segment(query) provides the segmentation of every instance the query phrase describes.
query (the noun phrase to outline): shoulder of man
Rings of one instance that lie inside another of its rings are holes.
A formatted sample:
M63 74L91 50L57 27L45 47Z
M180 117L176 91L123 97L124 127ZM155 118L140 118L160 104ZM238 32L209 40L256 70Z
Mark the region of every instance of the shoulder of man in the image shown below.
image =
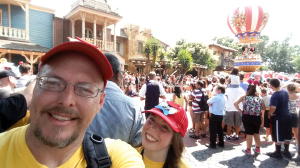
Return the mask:
M99 136L93 135L89 132L85 134L85 138L83 142L83 147L84 155L88 165L88 167L98 167L105 166L105 165L113 168L128 167L144 167L144 164L142 160L141 156L135 149L125 142L124 142L120 140L115 140L107 138L104 139Z
M126 142L119 140L115 140L107 138L105 138L105 142L109 156L110 156L112 162L112 166L113 168L126 167L144 167L144 163L143 162L142 157L138 151Z

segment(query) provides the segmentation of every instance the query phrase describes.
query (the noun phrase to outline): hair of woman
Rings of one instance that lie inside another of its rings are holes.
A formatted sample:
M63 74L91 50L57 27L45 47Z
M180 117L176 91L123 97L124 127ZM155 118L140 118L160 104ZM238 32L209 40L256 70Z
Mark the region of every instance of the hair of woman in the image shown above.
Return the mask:
M254 84L249 84L247 88L246 96L258 96L258 93L256 91L256 85Z
M181 88L179 86L175 86L175 88L174 92L177 97L180 98L181 92Z
M296 92L296 85L293 83L289 84L287 86L288 91L292 92Z
M184 151L184 144L183 139L180 133L178 132L174 132L171 142L171 145L168 151L168 152L165 164L166 164L167 167L172 168L179 168L179 163L181 159L183 151Z
M190 87L191 86L194 91L195 89L195 83L190 83Z
M232 75L238 75L239 71L240 70L236 67L234 67L231 72Z

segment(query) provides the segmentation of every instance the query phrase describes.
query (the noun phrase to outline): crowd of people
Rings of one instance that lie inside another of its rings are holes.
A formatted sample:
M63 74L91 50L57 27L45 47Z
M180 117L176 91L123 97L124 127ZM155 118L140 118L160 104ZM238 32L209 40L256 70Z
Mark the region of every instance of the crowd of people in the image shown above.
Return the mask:
M268 77L262 80L262 75L256 75L244 81L244 72L239 72L238 68L233 68L232 72L227 75L216 75L199 78L188 75L184 76L180 82L181 76L171 78L168 76L162 78L158 75L156 80L152 77L156 74L153 71L149 74L151 86L147 83L141 86L151 89L151 95L145 95L144 91L140 91L141 100L152 102L154 98L156 101L163 96L170 90L173 95L171 99L172 101L181 105L190 115L192 119L192 127L188 129L189 137L196 139L206 138L208 129L210 133L210 143L205 145L210 148L216 148L216 146L224 147L224 141L239 141L239 137L242 133L246 135L247 146L243 152L250 155L253 138L256 146L253 150L254 153L260 154L260 132L261 127L265 127L266 133L264 137L264 141L270 141L270 134L272 135L272 139L275 143L276 149L274 153L267 153L271 157L280 158L284 157L290 159L292 157L289 151L289 144L293 136L296 143L295 148L298 149L298 122L300 81L296 75L292 76L288 79L284 78L280 75L273 73L280 79ZM164 91L161 88L169 81L173 82L174 86L170 89L168 84ZM205 101L209 107L209 110L202 110L201 101ZM153 90L151 87L156 83L160 89ZM210 99L204 100L205 96ZM218 136L218 143L215 142ZM223 132L227 133L223 137ZM284 151L280 152L283 147ZM164 79L163 81L157 79Z
M262 125L266 128L265 140L269 140L270 132L275 143L275 152L266 154L271 157L280 158L285 157L290 159L289 145L293 135L298 146L299 82L296 78L286 82L276 78L267 78L263 81L259 78L251 78L245 81L244 74L235 67L229 75L211 75L204 77L200 77L189 75L158 75L154 72L146 74L124 72L118 59L115 55L108 53L103 53L92 45L83 41L65 43L52 49L43 56L39 65L39 73L35 76L31 76L31 66L23 63L19 68L21 77L8 69L0 71L0 167L118 167L167 167L171 168L182 167L189 167L189 163L183 159L184 147L183 139L188 131L190 138L197 139L206 138L208 130L210 134L210 143L205 145L209 148L224 147L224 141L239 140L240 133L245 132L247 144L243 152L247 154L251 154L252 141L254 137L255 144L254 153L260 153L260 140L259 131ZM146 101L142 111L139 105L132 97L139 96L141 101ZM188 114L192 120L192 127L188 128ZM167 100L167 93L172 94L171 99ZM284 150L280 151L283 143Z

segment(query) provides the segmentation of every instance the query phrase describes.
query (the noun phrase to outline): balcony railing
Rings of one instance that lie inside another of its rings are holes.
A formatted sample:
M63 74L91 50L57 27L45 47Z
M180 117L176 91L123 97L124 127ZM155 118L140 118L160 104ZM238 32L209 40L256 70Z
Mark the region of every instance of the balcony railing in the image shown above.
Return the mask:
M103 1L102 2L99 0L78 0L73 4L71 6L71 10L72 10L78 6L83 6L89 8L91 8L97 10L105 11L109 13L112 12L117 13L112 10L110 5L109 5Z
M114 42L112 42L106 41L106 48L104 45L104 41L102 40L96 40L96 47L97 45L99 49L105 51L110 51L114 52ZM94 44L94 39L90 38L85 38L85 40L93 44Z
M4 37L15 38L26 40L26 30L13 28L8 27L0 26L0 37Z

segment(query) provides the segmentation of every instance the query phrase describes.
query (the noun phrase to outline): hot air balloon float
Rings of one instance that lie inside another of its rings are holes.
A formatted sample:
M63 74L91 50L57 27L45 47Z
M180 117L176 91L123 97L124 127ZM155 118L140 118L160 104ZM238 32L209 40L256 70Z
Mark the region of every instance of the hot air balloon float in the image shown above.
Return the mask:
M238 39L240 44L244 44L241 55L237 56L235 59L235 66L239 68L240 71L249 72L253 72L257 70L261 67L262 60L259 54L254 54L255 49L253 45L264 41L259 38L261 32L267 24L269 18L269 14L263 10L263 8L259 6L247 6L245 7L240 7L229 13L227 20L227 24L232 32Z

